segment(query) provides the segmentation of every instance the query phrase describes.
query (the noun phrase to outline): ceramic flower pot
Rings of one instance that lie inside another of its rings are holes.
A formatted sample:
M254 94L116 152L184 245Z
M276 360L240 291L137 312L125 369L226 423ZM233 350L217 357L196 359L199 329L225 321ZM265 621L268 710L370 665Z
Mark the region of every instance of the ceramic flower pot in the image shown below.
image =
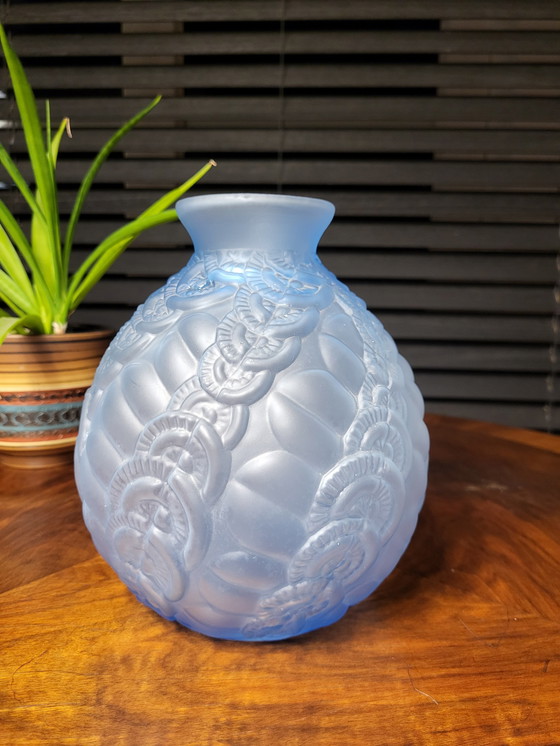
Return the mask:
M243 640L274 640L301 634L338 620L350 606L367 597L395 566L414 530L426 487L428 439L423 420L423 402L410 370L381 324L352 292L323 267L316 254L317 242L331 220L335 209L326 201L278 195L236 194L188 198L177 203L178 214L193 239L195 251L190 263L142 305L113 341L96 375L84 409L76 453L76 475L88 527L100 552L139 599L165 617L213 637Z
M114 333L104 329L75 332L62 335L9 335L0 346L0 462L14 467L33 468L51 466L57 463L72 463L73 453L84 395L91 383L98 364Z

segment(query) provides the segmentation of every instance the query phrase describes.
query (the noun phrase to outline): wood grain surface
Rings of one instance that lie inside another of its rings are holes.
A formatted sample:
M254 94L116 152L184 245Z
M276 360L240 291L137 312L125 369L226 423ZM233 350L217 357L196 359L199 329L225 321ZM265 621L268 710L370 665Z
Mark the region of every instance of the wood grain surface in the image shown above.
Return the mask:
M268 644L215 641L168 622L138 603L94 550L81 518L80 506L70 469L29 472L3 470L0 479L0 743L12 746L35 744L208 746L278 744L333 745L510 744L551 746L560 742L560 438L464 420L432 416L428 420L432 441L430 485L417 531L397 569L369 599L351 609L339 623L294 640Z

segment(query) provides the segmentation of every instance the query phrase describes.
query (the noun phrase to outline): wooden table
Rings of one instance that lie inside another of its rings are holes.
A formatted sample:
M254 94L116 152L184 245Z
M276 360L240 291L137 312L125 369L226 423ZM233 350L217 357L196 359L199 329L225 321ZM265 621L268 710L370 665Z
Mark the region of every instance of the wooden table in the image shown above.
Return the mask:
M0 743L13 746L33 744L207 746L279 744L333 745L500 744L560 744L560 438L469 421L431 416L428 421L432 439L430 486L417 531L399 566L372 597L354 608L336 625L294 640L274 643L238 643L208 639L162 619L136 601L96 553L84 527L70 469L43 471L4 471L1 476L0 525Z

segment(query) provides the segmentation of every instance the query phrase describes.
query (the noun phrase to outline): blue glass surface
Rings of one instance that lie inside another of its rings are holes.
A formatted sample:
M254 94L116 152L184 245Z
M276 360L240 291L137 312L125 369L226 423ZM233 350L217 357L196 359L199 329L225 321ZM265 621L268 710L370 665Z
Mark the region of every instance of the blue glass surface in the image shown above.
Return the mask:
M99 368L84 407L76 453L76 475L87 525L99 551L137 597L163 616L210 636L241 640L276 640L304 633L338 620L350 606L367 597L396 565L413 533L426 488L428 438L423 419L423 402L410 369L387 332L361 301L324 268L316 254L317 242L333 217L334 207L326 201L282 195L234 194L186 198L176 208L196 248L190 263L144 303L114 339Z

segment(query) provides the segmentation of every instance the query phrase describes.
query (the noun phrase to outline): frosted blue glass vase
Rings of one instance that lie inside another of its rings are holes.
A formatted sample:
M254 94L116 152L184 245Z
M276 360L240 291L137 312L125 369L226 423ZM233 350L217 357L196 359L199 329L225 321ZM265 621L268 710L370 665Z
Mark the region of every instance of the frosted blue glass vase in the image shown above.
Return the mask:
M178 215L191 236L196 250L188 265L148 298L118 333L101 362L84 406L75 457L76 475L86 523L100 553L140 600L165 617L212 637L242 640L275 640L298 635L335 622L354 604L368 596L395 566L412 536L427 484L428 436L423 420L423 402L410 369L387 332L361 301L323 267L316 255L317 242L333 217L334 207L326 201L281 195L231 194L186 198L177 204Z

